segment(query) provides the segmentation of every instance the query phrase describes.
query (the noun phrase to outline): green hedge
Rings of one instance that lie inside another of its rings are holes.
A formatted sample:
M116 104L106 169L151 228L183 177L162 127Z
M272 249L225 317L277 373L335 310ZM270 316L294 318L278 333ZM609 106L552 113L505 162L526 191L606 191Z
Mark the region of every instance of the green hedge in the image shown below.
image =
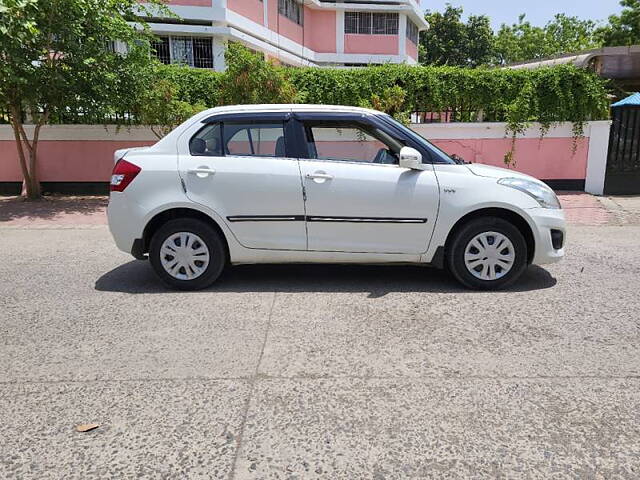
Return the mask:
M399 65L385 65L358 69L300 68L283 68L285 74L298 92L299 101L306 103L350 105L356 106L370 104L372 97L393 86L400 86L405 92L404 107L406 111L438 112L453 110L469 115L468 120L474 121L481 111L485 121L508 121L514 130L519 130L527 122L540 122L547 126L555 122L570 121L578 125L585 121L608 118L607 84L603 80L591 72L570 66L562 66L532 70L488 69L468 69L453 67L430 67ZM179 85L180 100L214 106L218 104L220 86L225 74L210 71L171 66L161 68L160 73Z
M220 100L220 89L223 78L223 74L209 70L178 66L176 65L161 65L157 68L156 77L167 79L177 85L179 91L178 96L178 100L184 101L193 105L201 103L210 107L217 106Z

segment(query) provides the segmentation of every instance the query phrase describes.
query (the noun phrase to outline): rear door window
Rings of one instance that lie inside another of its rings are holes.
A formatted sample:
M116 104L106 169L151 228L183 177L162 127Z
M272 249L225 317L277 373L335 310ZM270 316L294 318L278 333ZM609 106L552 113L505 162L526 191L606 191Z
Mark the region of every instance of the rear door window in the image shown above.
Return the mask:
M233 156L281 157L286 157L284 134L284 127L282 122L272 123L246 123L224 122L223 131L225 154Z
M222 156L221 127L221 123L215 123L204 126L190 141L189 146L191 155L198 156Z

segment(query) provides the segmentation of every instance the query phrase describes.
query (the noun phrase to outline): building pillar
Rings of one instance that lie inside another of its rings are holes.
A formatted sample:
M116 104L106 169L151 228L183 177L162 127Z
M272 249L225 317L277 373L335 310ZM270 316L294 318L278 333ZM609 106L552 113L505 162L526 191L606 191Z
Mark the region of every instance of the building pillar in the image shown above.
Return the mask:
M269 1L278 1L276 0L263 0L263 23L266 28L269 28L268 16L269 8Z
M585 192L596 195L603 195L607 163L608 150L611 121L598 121L589 123L589 146L585 184Z
M227 40L222 37L214 36L212 40L213 44L212 50L213 56L213 65L215 71L226 71L226 63L225 56L227 45Z
M344 54L344 38L345 34L344 25L344 10L336 10L336 53L340 54Z
M399 16L398 42L398 53L400 57L400 61L403 62L407 61L406 43L407 21L407 17L405 13L400 13Z

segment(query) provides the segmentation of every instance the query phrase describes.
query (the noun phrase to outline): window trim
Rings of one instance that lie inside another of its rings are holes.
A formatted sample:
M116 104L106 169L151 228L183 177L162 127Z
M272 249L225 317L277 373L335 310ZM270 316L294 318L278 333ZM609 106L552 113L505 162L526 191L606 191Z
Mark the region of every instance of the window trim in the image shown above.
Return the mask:
M291 112L284 111L282 112L275 112L233 113L219 113L206 118L201 121L202 126L188 139L186 146L190 156L198 156L214 158L230 157L239 158L261 158L284 159L298 159L297 153L300 152L300 148L296 141L296 132ZM228 154L225 152L224 137L224 122L231 123L260 124L265 124L282 123L285 142L285 157L261 155L238 155ZM210 125L216 123L220 124L220 130L222 155L218 156L198 154L192 154L190 146L192 140L196 137L206 128Z
M447 164L450 163L438 160L434 161L435 154L431 152L426 146L418 142L410 136L398 128L391 122L385 119L386 114L361 114L349 112L319 112L294 112L293 115L297 129L295 133L297 139L304 140L304 128L301 121L309 119L312 120L330 120L334 119L341 120L350 119L358 121L367 122L382 130L393 138L419 151L425 164ZM301 160L323 161L321 160L309 159L306 142L299 141L301 154L298 158ZM381 166L385 164L372 164L361 162L353 162L362 165L368 165ZM431 145L429 141L424 139L427 144ZM393 167L397 165L385 165ZM340 163L348 163L343 161Z
M305 122L321 124L325 122L330 123L352 124L356 127L359 125L372 127L381 131L400 143L405 144L404 139L389 131L386 124L374 121L372 121L372 116L347 113L338 113L328 114L305 112L299 115L294 114L300 132L297 138L301 139L301 143L304 144L303 153L298 159L302 161L324 162L331 163L361 165L380 167L399 167L399 163L391 164L386 164L344 159L311 158L310 148L307 141L307 126ZM363 128L365 132L377 140L389 147L387 143L379 139ZM337 128L330 125L329 128Z

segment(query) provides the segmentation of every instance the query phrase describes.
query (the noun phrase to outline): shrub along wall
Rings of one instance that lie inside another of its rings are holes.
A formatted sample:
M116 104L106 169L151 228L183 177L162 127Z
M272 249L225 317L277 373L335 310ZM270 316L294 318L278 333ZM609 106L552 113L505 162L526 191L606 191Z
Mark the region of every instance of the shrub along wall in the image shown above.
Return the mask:
M574 122L576 134L581 134L583 121L605 119L608 115L607 87L605 81L588 71L569 66L562 66L532 70L488 69L467 69L455 67L425 67L401 65L386 65L357 69L291 68L278 68L297 90L296 101L306 103L371 106L373 98L396 86L401 87L400 109L406 112L434 112L455 111L457 121L506 121L513 133L520 133L528 122L539 122L545 127L558 122ZM169 78L179 86L180 100L214 106L220 104L220 89L225 74L182 67L169 66L160 68L159 75Z
M175 100L208 107L232 103L305 103L365 106L383 110L406 121L410 112L449 112L454 121L507 122L509 134L520 134L530 122L541 122L544 133L553 123L572 122L576 136L582 135L584 121L608 119L608 91L606 82L592 72L570 66L560 66L530 70L384 65L356 69L298 68L278 67L263 61L256 55L242 48L229 49L227 61L231 68L225 73L172 65L158 65L152 78L132 84L125 101L132 105L122 105L123 100L114 99L114 106L94 106L95 111L76 112L66 109L58 115L52 115L53 123L100 123L100 117L107 123L141 123L141 111L145 110L145 98L157 98L144 94L166 79L175 85L175 96L166 99L161 106L151 104L151 110L171 110L170 102Z

